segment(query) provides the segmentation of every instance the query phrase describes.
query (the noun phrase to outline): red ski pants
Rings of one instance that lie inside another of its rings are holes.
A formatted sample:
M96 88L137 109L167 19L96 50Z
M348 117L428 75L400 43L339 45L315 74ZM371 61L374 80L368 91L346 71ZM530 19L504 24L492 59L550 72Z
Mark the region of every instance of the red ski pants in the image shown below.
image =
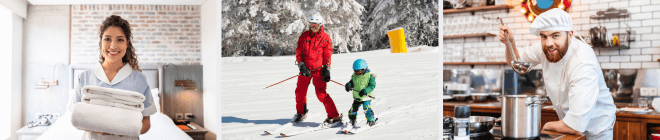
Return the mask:
M308 87L311 80L315 88L316 94L319 101L323 103L329 118L333 118L339 115L337 110L335 104L330 96L326 92L327 83L322 80L321 74L321 70L316 70L311 73L312 77L301 76L303 75L298 76L297 86L295 91L296 99L296 109L298 114L303 114L306 106L306 98Z

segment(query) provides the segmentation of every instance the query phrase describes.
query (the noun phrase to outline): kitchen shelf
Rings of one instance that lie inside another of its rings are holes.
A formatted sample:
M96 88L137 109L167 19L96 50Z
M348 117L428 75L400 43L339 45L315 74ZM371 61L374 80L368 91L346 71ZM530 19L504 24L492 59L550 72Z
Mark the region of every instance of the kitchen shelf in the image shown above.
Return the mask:
M472 37L478 37L493 36L497 36L497 35L490 33L479 33L475 34L471 34L457 35L443 36L443 39L456 38Z
M443 62L443 65L505 65L508 63L506 62Z
M459 9L449 9L443 10L443 14L463 13L466 12L472 12L473 15L475 11L480 11L495 10L499 10L506 9L508 13L509 11L509 9L513 8L513 6L507 5L494 5L490 6L487 6L471 7Z

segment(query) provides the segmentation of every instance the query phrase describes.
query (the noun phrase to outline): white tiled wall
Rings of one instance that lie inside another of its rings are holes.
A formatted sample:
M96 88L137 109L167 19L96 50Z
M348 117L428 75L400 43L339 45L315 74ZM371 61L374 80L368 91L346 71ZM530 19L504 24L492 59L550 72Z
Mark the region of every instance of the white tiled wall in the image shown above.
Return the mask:
M573 17L574 27L580 35L584 36L588 35L589 29L601 25L614 33L624 32L627 24L630 28L636 32L636 42L631 43L631 49L608 49L594 48L594 53L598 56L598 60L601 64L601 68L606 69L628 69L651 68L660 68L660 62L656 62L660 57L660 0L573 0L569 14ZM538 37L529 34L529 23L520 11L520 2L517 0L507 0L514 8L508 13L504 10L498 10L482 12L475 12L474 16L497 17L502 17L505 24L511 28L514 32L517 47L520 48L527 46L539 41ZM484 41L479 37L466 38L444 39L444 50L462 51L468 48L473 48L499 50L505 50L505 45L499 42L498 36L486 37ZM588 17L596 14L596 12L605 10L612 7L622 9L627 9L631 16L627 19L593 20ZM443 14L443 20L451 20L458 17L473 16L471 13L458 13L456 14ZM509 66L484 66L487 68L505 68ZM498 30L496 25L492 25L491 31L496 31ZM444 69L449 69L455 67L446 65ZM470 68L470 66L455 66L457 67ZM451 47L462 47L464 48L453 48ZM500 55L505 55L503 51ZM466 58L471 56L465 55Z

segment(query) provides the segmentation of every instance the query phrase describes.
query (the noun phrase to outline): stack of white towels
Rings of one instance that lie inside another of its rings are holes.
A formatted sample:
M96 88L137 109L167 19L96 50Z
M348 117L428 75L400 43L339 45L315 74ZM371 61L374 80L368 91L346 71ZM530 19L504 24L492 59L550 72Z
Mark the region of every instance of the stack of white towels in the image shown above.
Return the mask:
M72 116L72 123L74 127L88 131L101 132L118 135L131 136L139 136L142 126L142 121L143 117L141 112L143 111L144 107L143 101L145 100L145 96L137 92L132 91L108 88L96 86L86 86L82 88L82 98L80 103L76 103Z

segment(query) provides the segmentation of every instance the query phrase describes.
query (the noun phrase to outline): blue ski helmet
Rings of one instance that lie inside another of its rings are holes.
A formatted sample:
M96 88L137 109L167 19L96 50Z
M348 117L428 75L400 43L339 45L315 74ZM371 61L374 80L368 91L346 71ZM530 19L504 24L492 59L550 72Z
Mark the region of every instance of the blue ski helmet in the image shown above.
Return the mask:
M365 60L361 59L357 59L353 64L353 70L358 70L365 69L367 68L367 64Z

